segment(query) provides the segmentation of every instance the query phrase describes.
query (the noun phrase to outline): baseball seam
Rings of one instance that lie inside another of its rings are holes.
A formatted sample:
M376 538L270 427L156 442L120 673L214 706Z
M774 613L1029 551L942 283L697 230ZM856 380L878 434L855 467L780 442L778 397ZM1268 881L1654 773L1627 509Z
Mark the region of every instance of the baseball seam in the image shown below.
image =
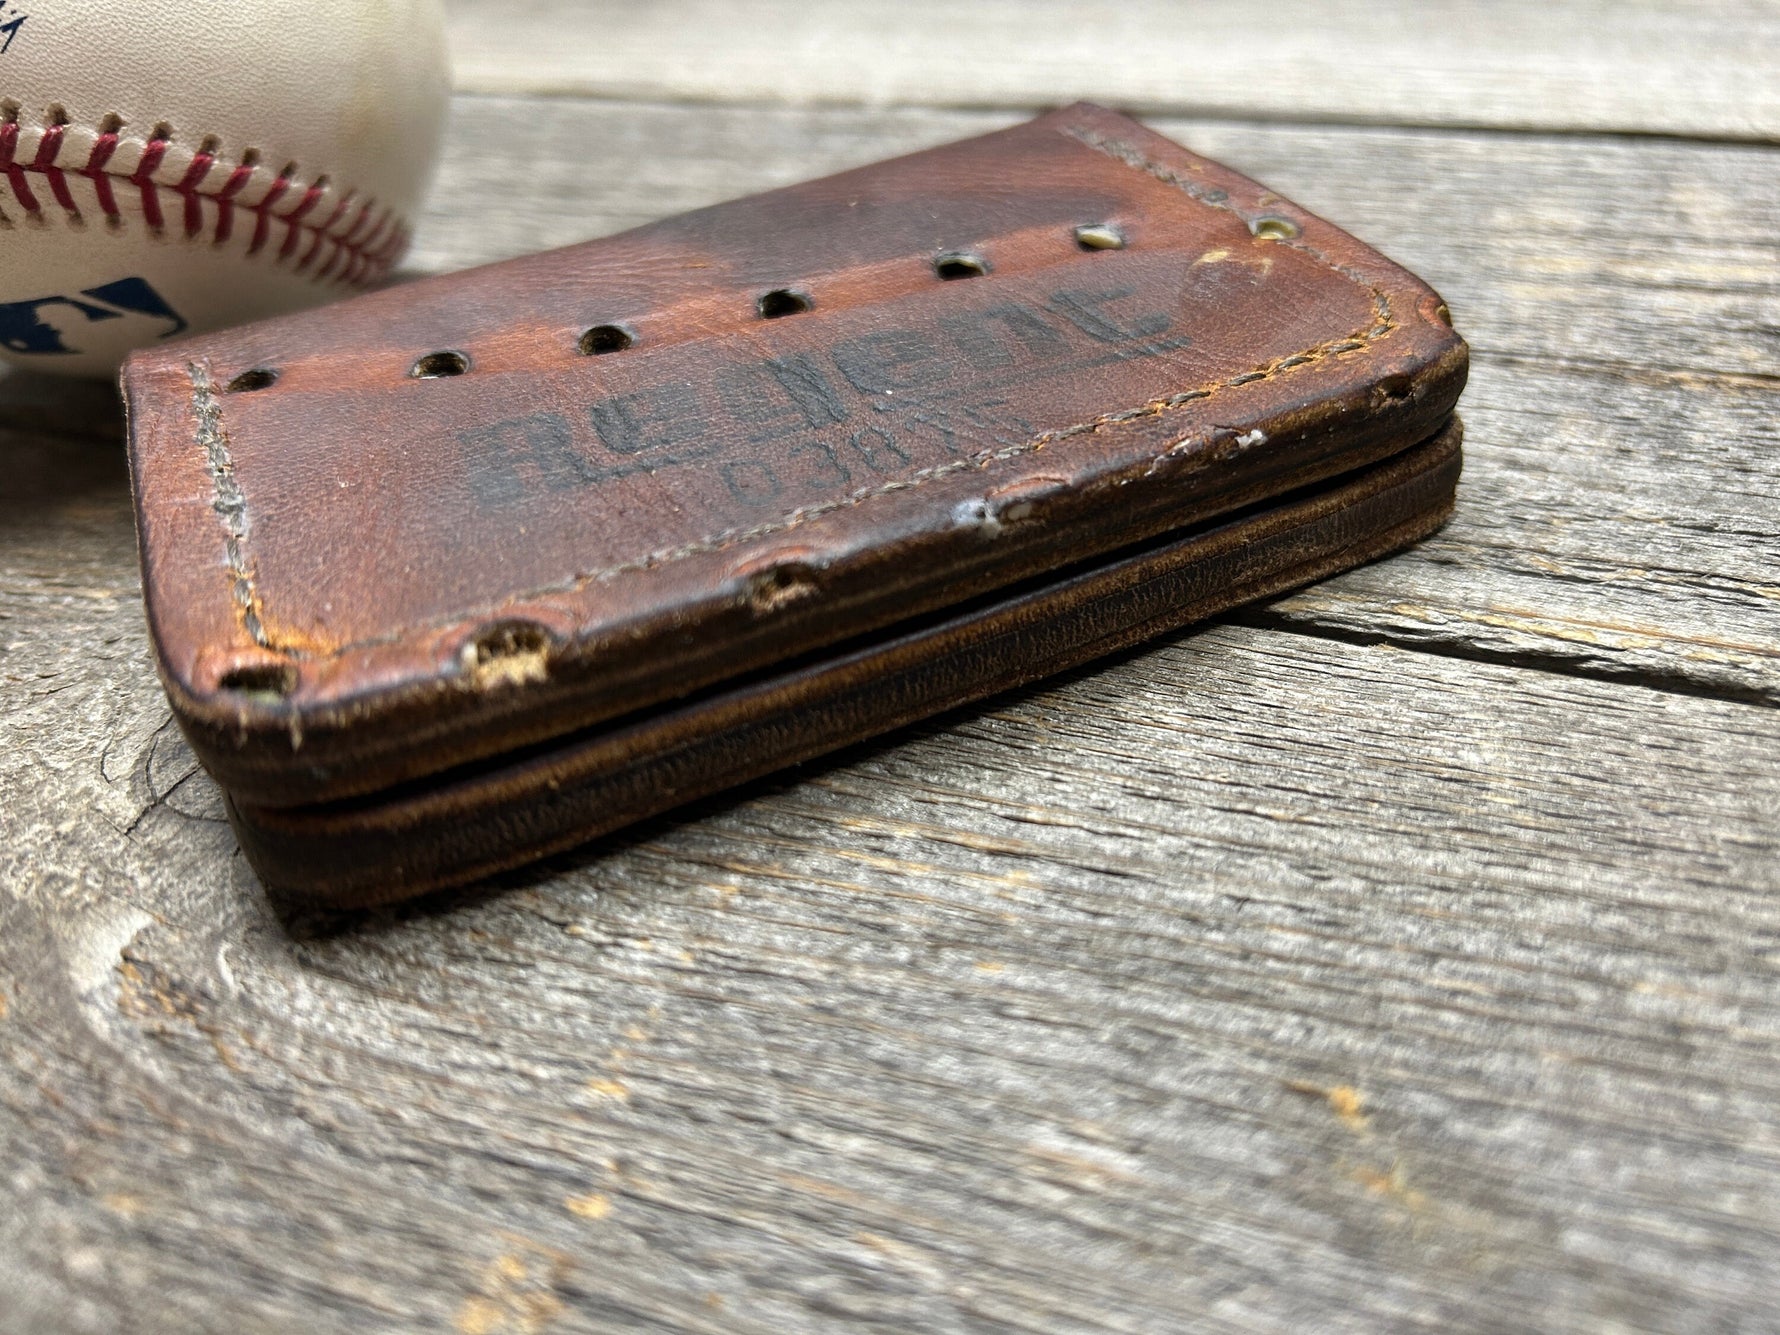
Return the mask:
M256 155L248 154L232 168L220 160L207 140L175 184L155 180L172 143L171 134L157 130L130 171L110 165L123 140L113 127L100 131L83 163L60 164L67 126L45 126L33 158L19 161L20 124L15 120L0 121L0 172L19 207L34 220L45 218L44 192L74 220L84 217L70 187L70 176L88 181L106 222L120 225L126 217L118 196L134 194L146 226L158 235L176 229L187 239L223 245L251 225L247 256L270 252L274 260L316 280L362 286L383 277L407 247L410 229L394 212L348 190L327 209L328 181L324 176L305 186L297 181L292 167L279 174L259 200L249 203L239 198L259 170ZM221 175L220 185L205 184L211 175ZM282 212L275 206L294 199Z

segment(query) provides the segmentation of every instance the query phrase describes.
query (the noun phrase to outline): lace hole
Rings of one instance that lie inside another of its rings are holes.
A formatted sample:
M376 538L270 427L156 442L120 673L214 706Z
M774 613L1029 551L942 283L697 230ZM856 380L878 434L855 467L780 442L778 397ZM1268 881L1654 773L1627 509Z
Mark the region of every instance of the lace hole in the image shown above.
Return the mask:
M579 337L578 348L581 354L590 356L610 354L628 349L635 343L635 336L623 326L612 324L601 324L588 329Z
M937 276L943 281L954 281L983 276L989 271L986 261L978 255L964 252L943 254L935 259L934 266Z
M469 359L462 353L455 351L437 351L422 356L415 362L410 374L413 378L431 379L455 377L464 374L469 368Z
M218 681L219 689L243 696L256 702L269 704L281 702L296 688L296 671L288 665L273 663L257 663L237 666L224 673Z
M1122 231L1110 224L1082 224L1073 229L1074 240L1080 249L1087 251L1117 250L1125 247L1126 241Z
M265 389L274 384L278 377L276 371L269 368L255 368L239 373L225 387L227 393L247 393Z
M1250 230L1256 238L1268 240L1287 240L1294 239L1300 234L1300 230L1296 224L1287 219L1273 216L1268 216L1255 219L1250 224Z
M807 295L791 289L776 289L763 294L757 301L757 311L761 318L768 319L780 318L809 311L813 304Z

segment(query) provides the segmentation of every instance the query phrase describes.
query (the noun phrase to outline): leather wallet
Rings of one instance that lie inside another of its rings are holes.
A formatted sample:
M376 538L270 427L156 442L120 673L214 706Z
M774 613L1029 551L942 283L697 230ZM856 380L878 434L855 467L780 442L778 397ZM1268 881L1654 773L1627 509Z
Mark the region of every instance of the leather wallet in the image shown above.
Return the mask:
M135 354L124 371L145 598L159 669L182 729L224 791L242 845L263 882L289 896L340 905L393 899L511 866L711 792L1387 553L1428 533L1449 513L1460 465L1457 400L1468 357L1436 292L1351 237L1245 178L1106 110L1080 104L982 137L672 218L603 240L424 281Z

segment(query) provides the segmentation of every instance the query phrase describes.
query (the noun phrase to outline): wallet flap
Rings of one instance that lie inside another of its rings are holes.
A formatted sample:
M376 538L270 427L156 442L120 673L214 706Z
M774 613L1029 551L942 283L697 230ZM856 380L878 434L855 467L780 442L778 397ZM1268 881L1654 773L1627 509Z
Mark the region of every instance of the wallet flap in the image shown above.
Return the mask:
M685 215L600 241L413 284L135 355L125 370L146 599L163 678L199 753L230 789L265 803L305 802L370 790L621 715L1360 466L1425 438L1449 415L1464 380L1465 351L1432 290L1333 226L1118 115L1083 104L998 133Z
M755 777L1082 663L1257 598L1266 597L1395 550L1430 533L1449 514L1461 463L1461 425L1455 416L1436 437L1338 480L1170 534L1106 560L1025 583L732 683L724 683L640 715L380 793L306 806L261 807L233 798L227 806L243 851L264 884L288 903L343 907L394 900L515 866Z

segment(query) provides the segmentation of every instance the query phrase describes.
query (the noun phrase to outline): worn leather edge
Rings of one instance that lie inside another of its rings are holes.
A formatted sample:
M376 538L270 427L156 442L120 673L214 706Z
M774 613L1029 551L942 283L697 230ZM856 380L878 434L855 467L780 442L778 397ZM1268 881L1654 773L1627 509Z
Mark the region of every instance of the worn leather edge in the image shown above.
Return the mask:
M986 696L1034 681L1255 599L1267 597L1396 550L1434 531L1450 513L1461 464L1462 429L1456 417L1432 439L1334 483L1014 594L671 709L542 747L508 764L480 765L432 786L414 785L393 794L306 808L268 808L230 798L229 814L248 859L266 886L292 902L338 907L383 903L470 880L570 847L671 807Z
M196 689L174 645L229 646L240 638L234 621L258 621L245 498L234 494L226 437L164 392L140 402L154 375L184 376L188 369L170 348L142 358L125 384L143 432L190 433L185 417L197 416L200 449L157 460L157 470L179 469L166 495L189 497L215 481L214 515L224 523L223 552L198 563L177 552L141 552L158 670L194 752L225 786L262 805L299 805L374 790L607 719L833 639L833 624L852 634L1076 560L1132 538L1161 532L1364 463L1427 433L1451 411L1465 378L1465 345L1436 314L1439 295L1387 258L1262 186L1112 112L1079 105L1042 119L1054 129L1241 219L1280 214L1302 227L1296 247L1392 302L1402 327L1379 353L1356 352L1291 372L1287 393L1250 383L1220 400L1216 432L1187 421L1128 477L1097 477L1070 497L1073 503L1120 485L1119 507L1008 560L1006 553L1039 534L1004 535L995 554L942 554L948 581L914 595L882 596L899 576L888 554L823 546L823 596L754 616L743 580L719 577L648 619L606 623L572 601L517 592L499 609L466 610L461 623L400 632L401 643L367 653L411 660L405 668L337 673L354 684L317 701L298 693L282 702ZM439 668L451 647L494 619L561 628L543 679L489 691ZM1241 487L1200 466L1255 430L1267 434L1269 453L1295 462L1269 476L1266 459L1241 459ZM501 271L529 271L549 256L529 256L480 271L485 284ZM1375 397L1384 381L1406 381L1413 389L1399 402ZM861 613L862 587L875 587L879 601ZM202 357L230 346L210 340L194 346ZM1202 433L1200 455L1176 452ZM138 477L139 512L151 498ZM588 247L623 245L618 236Z
M553 662L550 677L493 700L473 718L443 711L440 702L456 693L456 684L423 680L407 695L388 694L374 702L346 700L333 712L294 719L274 705L255 718L195 696L171 673L157 650L156 661L180 725L205 767L226 787L265 805L302 805L388 786L610 719L626 706L661 702L673 693L658 680L616 681L597 693L582 694L572 663ZM1460 341L1422 371L1414 398L1398 410L1369 417L1344 400L1308 404L1292 416L1259 419L1282 448L1298 437L1319 439L1317 455L1295 468L1250 479L1241 487L1208 486L1196 495L1179 497L1166 530L1186 527L1389 456L1451 414L1464 385L1469 353ZM678 679L701 687L787 654L811 650L822 641L781 617L765 618L748 638L712 639L707 670L699 674L678 663ZM1107 545L1101 529L1083 529L1072 543L1018 565L988 554L975 570L960 564L947 591L950 598L967 599L1060 565L1087 558ZM943 604L936 594L903 607L904 615L930 612Z
M603 626L584 618L552 652L546 679L486 692L430 667L393 684L387 671L364 676L376 686L337 693L324 702L261 702L197 690L168 655L168 645L193 638L172 625L207 600L205 642L227 643L232 619L252 615L251 560L233 526L226 457L211 470L220 481L214 508L225 523L223 563L234 575L234 603L219 597L214 562L195 575L143 556L158 668L182 727L205 766L227 787L260 804L301 804L373 790L581 727L814 646L857 610L839 585L847 561L855 587L873 558L852 553L824 568L836 578L824 597L749 622L739 582L675 604L655 620ZM1046 118L1087 146L1174 181L1190 196L1220 195L1217 207L1249 221L1263 214L1285 216L1303 227L1302 245L1353 282L1391 293L1408 346L1341 375L1335 358L1306 380L1302 392L1266 395L1266 411L1244 406L1257 386L1243 387L1216 419L1233 425L1205 443L1214 454L1251 430L1264 430L1275 454L1302 454L1302 442L1315 441L1316 459L1270 475L1251 460L1245 487L1229 490L1214 472L1170 487L1128 487L1115 510L1045 546L1045 555L1009 559L1010 539L976 565L948 554L946 598L972 596L1129 539L1185 524L1377 458L1426 433L1451 411L1465 380L1465 345L1433 314L1440 301L1425 284L1347 234L1240 175L1114 113L1080 105ZM940 606L943 590L929 587L921 596L882 600L871 616L849 623L859 630ZM443 642L477 628L478 612L461 625L429 632L401 645L425 666ZM500 617L566 625L561 608L529 606L520 592ZM1377 400L1373 390L1385 379L1408 379L1412 392L1399 402ZM681 641L693 623L706 628L689 648L674 647L670 674L663 655L644 647ZM538 264L539 256L485 270ZM1122 485L1125 479L1107 477L1094 487ZM180 464L202 472L195 454Z

